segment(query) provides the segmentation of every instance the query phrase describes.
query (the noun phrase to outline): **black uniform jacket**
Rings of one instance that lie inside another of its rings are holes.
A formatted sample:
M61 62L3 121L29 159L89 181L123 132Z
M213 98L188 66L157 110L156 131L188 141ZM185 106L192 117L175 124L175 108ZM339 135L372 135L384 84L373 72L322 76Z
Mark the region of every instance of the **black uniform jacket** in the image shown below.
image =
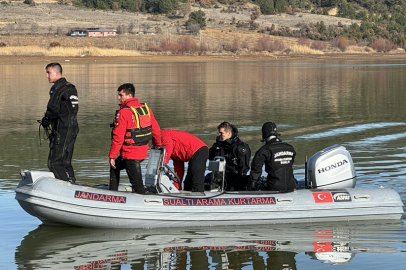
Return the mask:
M45 115L50 118L52 130L56 130L60 133L69 132L70 133L77 134L79 130L77 120L77 115L79 107L78 100L78 94L75 86L62 77L54 83L49 92L50 98L47 105L47 109Z
M252 181L257 181L260 177L262 173L262 168L265 163L265 170L268 174L267 178L266 185L263 189L283 191L292 190L296 188L296 180L293 174L293 164L296 153L294 149L290 144L283 142L277 138L272 138L256 152L251 164L251 168L250 177Z
M237 135L233 131L233 136L225 141L221 141L219 135L216 139L216 141L210 149L209 152L209 160L213 160L217 156L221 156L225 157L226 163L226 175L229 174L246 175L249 170L249 164L251 156L251 151L249 147L245 142L241 141Z

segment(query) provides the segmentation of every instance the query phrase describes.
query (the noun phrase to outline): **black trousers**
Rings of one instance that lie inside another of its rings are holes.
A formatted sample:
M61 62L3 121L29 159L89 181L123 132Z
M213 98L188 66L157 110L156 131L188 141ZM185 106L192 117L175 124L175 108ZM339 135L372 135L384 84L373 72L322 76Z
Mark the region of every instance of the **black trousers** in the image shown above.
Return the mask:
M184 190L189 191L200 192L204 192L205 188L204 187L205 178L206 162L209 156L209 152L207 147L203 146L196 151L190 160L188 164L188 168L184 183Z
M77 136L77 132L69 133L64 131L58 132L53 131L50 137L50 142L49 146L50 148L47 165L51 172L53 172L56 178L62 180L75 182L74 170L71 164L72 157L74 149L74 145Z
M117 191L119 186L120 178L120 170L126 169L127 174L130 182L132 186L132 193L145 194L145 189L143 183L140 162L141 164L142 160L127 159L123 159L119 156L115 161L116 170L110 167L110 183L109 190L113 190Z
M228 191L232 190L237 191L243 191L248 183L250 179L250 177L248 176L244 176L232 173L227 173L225 174L226 186L226 190Z

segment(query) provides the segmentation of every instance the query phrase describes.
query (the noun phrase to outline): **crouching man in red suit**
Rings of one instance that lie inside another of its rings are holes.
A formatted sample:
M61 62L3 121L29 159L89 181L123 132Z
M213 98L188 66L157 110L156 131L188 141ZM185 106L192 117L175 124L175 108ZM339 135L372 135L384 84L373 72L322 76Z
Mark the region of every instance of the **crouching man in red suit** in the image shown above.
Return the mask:
M182 131L168 129L170 130L161 130L161 136L162 144L166 149L165 163L167 164L171 158L174 164L174 170L180 179L180 183L174 183L177 188L181 188L182 181L184 174L184 162L188 162L188 169L184 184L184 190L195 192L204 192L204 186L206 163L209 153L209 148L204 142L192 134Z

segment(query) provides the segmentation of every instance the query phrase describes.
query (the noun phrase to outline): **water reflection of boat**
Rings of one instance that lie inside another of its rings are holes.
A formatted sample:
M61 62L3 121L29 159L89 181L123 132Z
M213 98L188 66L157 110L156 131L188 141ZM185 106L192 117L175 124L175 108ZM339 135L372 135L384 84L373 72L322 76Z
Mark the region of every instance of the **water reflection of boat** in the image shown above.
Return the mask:
M130 265L132 269L167 269L171 267L186 269L186 265L197 264L204 269L213 268L217 265L219 269L241 269L243 265L264 266L268 265L267 269L296 269L295 255L299 253L306 253L313 259L321 260L326 263L337 264L349 263L352 258L358 253L391 253L400 252L392 245L401 241L402 222L384 224L349 224L339 227L335 224L304 225L298 226L288 225L268 227L264 226L247 227L243 226L215 227L199 227L184 229L179 228L142 230L113 230L64 227L41 226L27 234L17 248L15 254L15 261L19 269L117 269L123 264Z

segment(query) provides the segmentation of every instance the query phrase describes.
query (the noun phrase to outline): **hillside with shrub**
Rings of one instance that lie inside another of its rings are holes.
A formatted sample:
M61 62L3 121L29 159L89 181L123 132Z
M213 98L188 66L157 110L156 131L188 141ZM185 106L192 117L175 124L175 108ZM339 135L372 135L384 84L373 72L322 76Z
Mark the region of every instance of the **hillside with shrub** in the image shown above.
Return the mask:
M364 41L371 42L372 39L381 38L385 39L399 46L403 46L405 42L406 24L406 1L402 0L254 0L252 3L259 6L261 14L266 15L286 13L292 15L298 12L309 12L315 14L326 15L330 15L329 11L334 10L334 16L344 18L360 20L360 23L354 23L348 27L336 26L326 26L321 19L317 25L303 25L300 29L287 34L291 36L300 37L305 37L315 40L331 40L337 36L341 36L359 41ZM76 0L72 3L76 5L91 8L117 10L121 9L133 12L145 12L163 14L168 14L178 9L180 0L120 0L116 1L108 0ZM217 2L208 0L203 0L195 2L203 7L217 8L219 4L239 6L248 2L247 0L221 0ZM269 34L274 35L279 35L278 31L271 29Z
M258 0L252 1L240 0L200 1L184 2L176 0L34 0L25 0L24 4L20 1L1 2L2 12L0 21L0 55L21 53L17 50L6 51L5 48L34 45L44 49L62 47L68 52L67 47L83 48L81 55L92 54L89 48L127 50L132 50L145 53L196 54L211 54L264 52L284 54L316 54L336 52L364 53L398 51L405 48L406 18L405 13L406 1L400 0ZM117 30L117 37L91 38L73 38L69 36L70 29L75 27L97 27ZM46 54L42 51L38 54Z

